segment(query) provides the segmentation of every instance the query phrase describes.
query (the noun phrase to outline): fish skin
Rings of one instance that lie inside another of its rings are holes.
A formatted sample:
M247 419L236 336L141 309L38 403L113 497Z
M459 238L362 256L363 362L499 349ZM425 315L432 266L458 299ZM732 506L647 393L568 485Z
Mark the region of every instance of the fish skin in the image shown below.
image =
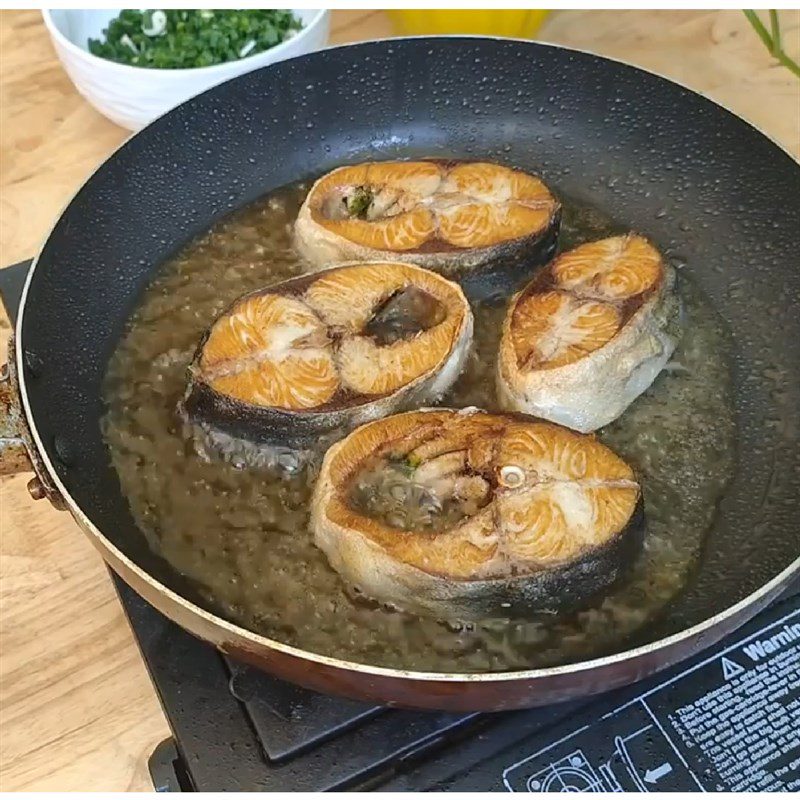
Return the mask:
M529 414L560 424L582 433L589 433L608 424L620 416L631 403L651 385L674 352L680 336L682 308L675 290L676 276L671 266L661 260L662 277L645 293L645 299L611 339L591 353L561 366L524 369L517 363L512 328L514 311L528 287L513 297L503 325L496 370L497 397L502 408ZM540 274L532 283L542 279Z
M342 578L368 597L404 610L441 619L464 621L554 613L582 607L623 577L640 553L646 528L641 491L632 469L599 442L551 424L516 415L491 415L479 410L426 409L392 416L373 425L364 425L327 451L313 497L311 523L316 543ZM537 566L509 552L504 527L508 521L502 505L503 497L515 497L514 492L493 496L492 502L463 524L438 535L398 531L349 508L343 494L362 462L382 447L395 449L408 436L415 452L421 452L417 430L429 438L444 428L447 445L426 448L433 456L461 444L471 450L473 436L513 437L515 450L520 453L520 433L531 431L534 441L554 431L553 449L554 468L582 477L603 474L602 465L584 465L562 449L571 442L610 461L605 465L610 484L625 483L626 491L637 490L629 516L598 545L579 547L568 559ZM517 575L511 572L509 557L517 565Z
M461 322L455 327L452 345L439 363L394 391L382 396L347 396L318 408L292 410L284 408L253 405L215 390L204 377L202 361L205 346L217 322L230 314L237 304L264 293L288 293L296 297L311 284L331 273L352 267L364 268L370 265L360 263L353 265L340 265L324 272L285 281L242 297L221 313L202 336L188 370L187 388L178 408L181 418L192 425L202 427L204 434L216 429L225 436L251 443L305 449L318 449L320 438L335 431L340 435L354 427L415 405L430 403L442 395L459 376L465 365L473 335L473 316L467 300L458 285L430 273L425 273L426 281L434 280L451 299L461 315ZM425 272L413 265L389 264L388 267L406 267L416 274ZM204 435L205 439L213 442L213 436Z
M439 165L442 170L468 170L474 167L501 167L487 162L455 162L434 160L417 162L371 162L350 167L341 167L323 176L314 184L300 210L294 229L295 248L306 261L310 272L330 263L382 260L396 260L413 263L459 281L470 300L479 300L498 293L515 289L524 278L554 254L561 222L561 205L536 177L515 170L511 182L522 203L532 201L531 182L543 187L551 201L548 205L548 213L541 215L541 226L529 234L487 243L483 246L462 247L443 241L436 244L430 237L438 235L427 228L429 220L420 218L410 228L416 232L406 238L404 250L386 249L374 241L371 246L348 238L348 234L373 224L358 220L342 220L347 223L354 222L356 226L323 223L315 206L317 193L328 190L336 184L335 176L345 170L354 170L354 177L366 181L370 170L404 167L410 164ZM441 187L455 189L459 186L448 187L446 175ZM477 195L485 199L486 194L478 191ZM520 206L521 212L531 211Z
M641 551L646 531L643 501L640 499L626 529L593 552L591 560L581 559L559 568L543 570L523 579L498 578L479 580L447 580L407 565L400 565L369 538L343 537L332 524L319 528L314 541L325 553L332 567L349 583L356 585L363 594L398 609L437 619L455 622L468 622L495 619L520 619L578 610L587 606L597 597L623 579Z

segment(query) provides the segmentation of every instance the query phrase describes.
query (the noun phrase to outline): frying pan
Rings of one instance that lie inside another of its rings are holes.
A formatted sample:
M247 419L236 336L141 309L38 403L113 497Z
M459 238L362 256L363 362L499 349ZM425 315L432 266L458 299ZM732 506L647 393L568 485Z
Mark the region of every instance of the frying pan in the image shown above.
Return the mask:
M5 423L26 447L37 473L30 488L68 509L113 569L151 604L191 632L280 677L316 690L394 705L459 710L495 710L543 704L613 688L663 668L722 637L769 602L800 571L800 167L790 156L748 124L706 99L660 77L593 55L530 42L457 37L392 40L327 50L247 74L187 102L130 139L83 186L59 218L36 259L25 286L5 392L10 411ZM346 662L297 649L249 632L216 615L145 542L130 514L100 432L102 375L127 319L162 262L195 235L232 210L277 187L350 162L422 155L491 158L540 173L557 190L596 206L648 236L689 273L733 330L735 349L731 365L736 401L738 468L717 515L698 568L685 591L633 646L603 658L548 669L486 674L419 673ZM20 449L6 451L5 470L19 467L10 460Z

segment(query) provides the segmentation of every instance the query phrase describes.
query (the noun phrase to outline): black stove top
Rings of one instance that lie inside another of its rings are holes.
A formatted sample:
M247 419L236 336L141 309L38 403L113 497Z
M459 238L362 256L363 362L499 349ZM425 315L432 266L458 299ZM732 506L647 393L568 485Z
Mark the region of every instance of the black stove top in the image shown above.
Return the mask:
M119 579L113 579L173 734L156 748L150 759L150 771L157 791L234 790L292 791L338 789L481 791L626 791L800 790L800 586L795 585L765 612L717 646L657 677L589 700L518 712L461 715L388 709L310 692L273 678L226 657L166 619ZM13 318L28 263L0 271L0 292Z
M696 791L725 789L800 790L800 587L722 643L696 658L650 680L590 700L518 712L464 715L387 709L317 694L279 681L225 657L169 622L115 577L116 585L171 727L174 737L158 746L149 762L157 790L258 790L305 791L347 789L474 791Z

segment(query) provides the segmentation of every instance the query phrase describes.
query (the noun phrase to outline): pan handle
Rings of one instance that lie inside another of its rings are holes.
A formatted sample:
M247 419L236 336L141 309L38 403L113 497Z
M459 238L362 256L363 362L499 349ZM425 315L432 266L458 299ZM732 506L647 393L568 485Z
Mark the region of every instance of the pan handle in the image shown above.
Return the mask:
M66 507L63 497L53 483L43 463L33 442L21 405L14 358L14 340L12 336L9 342L7 363L0 366L0 476L29 472L35 473L26 486L33 500L47 498L55 508L62 510Z

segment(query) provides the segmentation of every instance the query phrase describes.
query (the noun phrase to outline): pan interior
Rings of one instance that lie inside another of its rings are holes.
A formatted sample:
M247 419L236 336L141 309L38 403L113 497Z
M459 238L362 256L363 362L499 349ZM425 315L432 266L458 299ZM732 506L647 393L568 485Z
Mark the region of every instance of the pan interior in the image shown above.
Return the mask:
M111 542L164 583L208 605L142 537L122 492L100 431L102 379L128 319L161 266L182 244L231 211L275 188L347 161L427 155L493 158L543 175L558 191L652 238L711 305L731 334L730 371L736 430L737 465L688 585L644 635L650 640L702 621L748 595L795 561L800 550L800 418L800 273L796 268L800 231L800 180L796 163L749 126L706 101L664 80L592 56L518 42L449 39L413 40L328 51L245 76L187 104L138 135L94 175L63 214L42 251L28 291L21 327L24 378L36 430L63 483L86 514Z
M134 517L156 552L189 578L225 616L253 630L303 649L348 660L426 671L501 671L554 665L604 654L651 622L686 584L733 468L734 423L729 373L730 333L689 277L680 282L686 318L686 336L662 377L621 418L600 433L600 438L628 461L642 480L648 527L646 547L629 578L581 612L462 624L456 619L440 622L394 611L351 594L315 545L309 526L310 500L319 464L301 468L289 481L272 470L246 469L217 457L203 458L174 411L185 389L187 369L203 331L238 295L302 273L303 265L293 252L288 232L307 187L303 184L278 191L224 221L168 262L146 293L110 363L105 390L109 411L102 423L113 461ZM500 330L508 299L519 286L509 283L503 295L474 305L476 348L462 377L442 399L442 405L500 411L494 391L494 370ZM619 232L622 227L596 209L562 198L565 212L560 245L564 248ZM387 513L408 512L412 529L419 525L415 510L426 499L401 496ZM387 472L379 500L390 504L403 486Z

